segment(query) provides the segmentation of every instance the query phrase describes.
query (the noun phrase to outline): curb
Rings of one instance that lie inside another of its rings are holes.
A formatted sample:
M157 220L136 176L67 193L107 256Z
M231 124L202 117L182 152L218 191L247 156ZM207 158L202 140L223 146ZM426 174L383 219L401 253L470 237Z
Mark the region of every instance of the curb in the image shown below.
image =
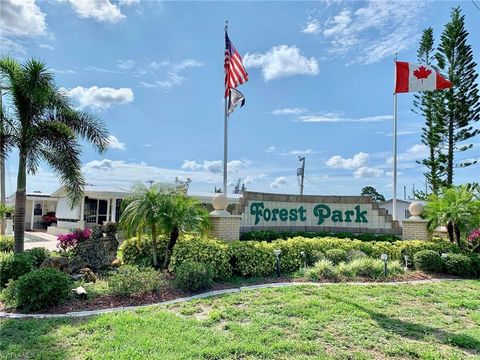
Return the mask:
M425 280L415 280L399 282L347 282L341 283L295 282L274 283L246 286L222 290L211 291L187 297L179 298L162 302L156 303L132 306L120 307L86 311L70 312L62 314L28 314L0 312L0 319L39 319L62 318L77 318L114 312L138 310L146 307L167 305L189 301L197 299L202 299L216 296L245 291L269 288L275 288L293 286L314 286L319 287L324 286L347 285L376 286L387 285L387 286L427 284L445 282L460 281L464 279L429 279Z

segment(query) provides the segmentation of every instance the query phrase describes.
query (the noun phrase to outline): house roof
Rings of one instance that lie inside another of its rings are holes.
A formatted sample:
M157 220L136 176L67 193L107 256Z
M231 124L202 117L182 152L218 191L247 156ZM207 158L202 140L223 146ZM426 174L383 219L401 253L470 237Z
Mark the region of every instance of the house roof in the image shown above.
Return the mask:
M395 201L400 202L407 203L411 203L415 200L408 200L398 199ZM380 204L383 204L393 202L393 199L389 199L383 202L380 202Z

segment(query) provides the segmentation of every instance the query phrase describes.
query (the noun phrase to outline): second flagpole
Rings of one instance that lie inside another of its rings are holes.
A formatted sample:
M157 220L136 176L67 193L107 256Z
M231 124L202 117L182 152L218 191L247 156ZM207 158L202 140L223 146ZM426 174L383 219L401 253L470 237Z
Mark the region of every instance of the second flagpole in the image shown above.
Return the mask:
M228 142L228 102L227 95L229 94L225 94L225 98L224 123L224 150L223 183L223 187L222 191L226 198L227 196L227 176ZM227 34L228 30L228 21L229 20L225 21L225 35Z
M395 89L394 92L394 97L393 101L394 105L393 131L393 191L392 214L393 220L397 220L397 94ZM394 84L396 84L396 74L397 76L396 65L397 57L395 54L394 63Z

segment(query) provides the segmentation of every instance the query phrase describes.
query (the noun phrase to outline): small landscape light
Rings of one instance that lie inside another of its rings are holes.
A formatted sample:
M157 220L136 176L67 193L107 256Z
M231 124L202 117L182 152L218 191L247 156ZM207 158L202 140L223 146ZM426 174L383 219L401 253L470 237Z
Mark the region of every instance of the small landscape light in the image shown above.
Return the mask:
M444 258L444 260L448 258L448 254L446 253L442 253L441 256L443 260Z
M388 255L386 253L382 253L384 254L381 254L381 260L385 261L384 262L384 275L386 278L387 274L387 263Z
M405 265L405 270L409 269L408 268L409 255L408 257L408 255L404 255Z
M305 270L306 268L306 255L304 251L301 251L300 254L303 260L303 266Z
M280 277L280 255L282 251L279 249L274 249L273 252L276 258L276 267L277 277Z

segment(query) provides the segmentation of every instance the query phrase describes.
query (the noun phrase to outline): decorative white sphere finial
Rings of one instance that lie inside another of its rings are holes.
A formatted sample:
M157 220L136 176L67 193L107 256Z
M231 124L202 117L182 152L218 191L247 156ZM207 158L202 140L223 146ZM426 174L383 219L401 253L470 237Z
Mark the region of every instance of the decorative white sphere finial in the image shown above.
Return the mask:
M226 209L227 209L228 205L228 200L226 196L222 194L217 194L213 197L212 202L212 204L215 210L210 213L213 215L226 216L230 215Z
M423 203L418 201L413 201L409 206L409 212L410 212L412 216L411 218L414 219L422 219L422 215L424 210L424 205Z

